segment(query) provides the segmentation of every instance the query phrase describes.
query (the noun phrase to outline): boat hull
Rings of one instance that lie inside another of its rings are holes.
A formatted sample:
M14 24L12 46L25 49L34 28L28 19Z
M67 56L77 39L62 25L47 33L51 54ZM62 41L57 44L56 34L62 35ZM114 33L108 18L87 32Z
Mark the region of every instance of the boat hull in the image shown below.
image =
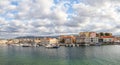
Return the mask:
M55 45L47 45L44 47L49 48L59 48L61 46Z

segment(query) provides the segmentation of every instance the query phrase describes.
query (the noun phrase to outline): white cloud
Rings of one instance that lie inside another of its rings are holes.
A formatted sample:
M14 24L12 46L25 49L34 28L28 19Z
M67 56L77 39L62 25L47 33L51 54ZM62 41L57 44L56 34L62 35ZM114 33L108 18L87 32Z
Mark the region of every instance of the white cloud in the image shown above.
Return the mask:
M77 24L81 23L82 24L85 26L78 26L83 28L80 30L82 31L97 31L101 32L99 31L111 32L115 33L116 25L117 24L120 22L119 20L120 16L118 12L116 11L116 7L120 7L120 6L119 4L114 2L115 1L111 1L109 0L104 2L101 0L94 0L90 1L86 0L85 1L84 3L74 4L73 9L74 7L75 13L76 16L73 16L73 19L75 23L77 20ZM88 23L85 25L86 21Z
M70 3L70 0L61 0L57 3L53 3L55 2L52 0L17 0L18 5L14 5L10 3L16 0L4 0L0 2L0 28L1 26L0 30L11 32L9 33L1 32L3 37L5 35L11 36L28 35L44 35L48 34L67 33L77 33L81 31L94 31L98 32L105 31L112 32L117 34L119 33L120 23L119 18L120 20L120 1L118 0L81 0L80 4L74 1L76 3ZM68 13L70 9L74 11L72 13ZM17 31L19 32L14 32ZM69 20L68 18L69 16Z

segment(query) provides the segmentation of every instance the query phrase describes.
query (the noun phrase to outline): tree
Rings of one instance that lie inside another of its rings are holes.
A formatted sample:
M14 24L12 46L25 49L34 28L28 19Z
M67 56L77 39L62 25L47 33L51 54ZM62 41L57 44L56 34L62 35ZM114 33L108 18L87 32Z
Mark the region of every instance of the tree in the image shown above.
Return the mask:
M110 36L112 34L108 33L105 33L105 36Z
M104 33L102 32L100 32L100 36L104 36Z
M60 42L60 43L64 43L65 41L65 39L61 39Z

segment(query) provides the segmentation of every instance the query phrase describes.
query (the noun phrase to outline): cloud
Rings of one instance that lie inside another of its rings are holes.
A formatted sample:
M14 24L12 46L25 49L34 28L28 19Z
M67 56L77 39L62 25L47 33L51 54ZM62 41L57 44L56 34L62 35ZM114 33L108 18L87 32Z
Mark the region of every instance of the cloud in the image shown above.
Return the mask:
M99 31L99 32L101 31L108 32L106 31L115 33L114 29L116 29L116 23L117 25L120 21L119 20L120 16L117 14L119 14L118 12L120 11L115 11L119 9L120 5L118 3L114 3L117 1L114 1L108 0L104 2L101 0L96 0L98 1L94 0L90 1L88 0L84 0L86 1L81 3L75 4L74 3L73 7L75 11L75 15L73 15L72 20L77 24L81 24L85 26L77 25L83 29L80 29L80 31ZM71 25L75 25L73 24L75 23L71 24ZM94 4L97 6L92 5ZM71 23L70 21L69 25ZM116 8L117 7L119 8Z
M120 16L120 1L118 0L80 0L81 1L76 0L72 1L74 0L4 0L0 2L0 32L1 37L9 37L13 36L13 37L17 36L32 35L48 35L64 33L78 33L81 31L88 31L105 32L112 32L115 34L119 34L120 30L120 20L119 22ZM3 31L5 32L2 32Z

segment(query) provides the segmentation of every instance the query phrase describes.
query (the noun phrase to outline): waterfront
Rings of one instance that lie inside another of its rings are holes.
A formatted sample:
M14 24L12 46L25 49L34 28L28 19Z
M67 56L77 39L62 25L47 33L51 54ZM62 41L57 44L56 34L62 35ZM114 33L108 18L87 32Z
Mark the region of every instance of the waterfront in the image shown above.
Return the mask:
M107 45L105 46L91 46L81 47L83 46L79 47L61 47L57 49L48 49L42 46L43 47L26 47L28 48L22 47L11 47L3 46L5 47L0 47L0 65L118 65L120 64L119 60L120 62L120 45Z

